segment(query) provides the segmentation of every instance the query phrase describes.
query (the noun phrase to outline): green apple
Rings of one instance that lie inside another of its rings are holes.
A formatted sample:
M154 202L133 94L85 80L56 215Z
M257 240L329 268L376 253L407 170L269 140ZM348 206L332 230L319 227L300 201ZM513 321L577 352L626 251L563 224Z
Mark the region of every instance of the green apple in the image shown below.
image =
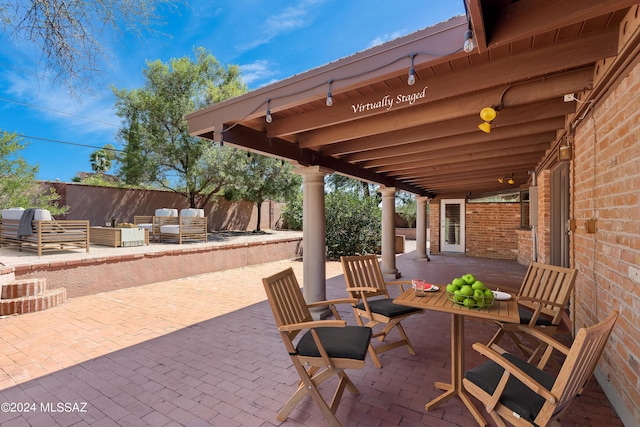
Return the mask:
M484 291L479 289L475 289L473 295L475 301L484 301L485 295L484 296Z
M452 293L453 293L457 290L459 290L459 287L450 283L446 287L447 292Z
M469 285L465 285L460 288L460 290L461 294L467 296L472 296L474 292L473 288Z
M476 305L476 301L472 298L465 298L464 302L463 303L465 307L473 307Z
M459 287L461 287L466 284L466 280L465 282L462 278L454 278L451 283Z
M484 292L485 287L484 283L480 281L476 280L472 285L472 287L475 291L476 289L483 290Z
M459 290L455 290L454 293L454 298L455 302L461 303L462 302L465 300L465 296L461 294L461 291Z
M469 273L466 274L465 274L461 277L465 282L465 283L470 285L474 283L476 280L474 275Z

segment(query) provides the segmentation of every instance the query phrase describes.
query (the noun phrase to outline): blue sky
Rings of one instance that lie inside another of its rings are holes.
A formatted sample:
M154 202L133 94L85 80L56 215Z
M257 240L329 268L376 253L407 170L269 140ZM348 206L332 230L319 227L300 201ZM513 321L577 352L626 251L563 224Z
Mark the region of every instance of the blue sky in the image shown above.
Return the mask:
M159 59L166 62L172 58L192 56L194 48L204 46L224 65L235 64L240 66L243 78L251 90L328 63L464 13L463 0L302 0L292 1L270 0L190 0L188 4L163 15L164 23L156 34L146 34L142 39L112 36L103 43L106 53L105 61L98 64L102 72L80 96L71 96L66 88L54 85L42 75L39 52L32 46L22 42L17 43L4 33L0 49L0 130L19 133L30 146L20 153L31 165L39 165L38 179L68 181L80 171L91 172L89 155L107 143L122 149L122 144L114 137L121 123L114 111L115 99L110 88L131 89L142 87L145 61Z

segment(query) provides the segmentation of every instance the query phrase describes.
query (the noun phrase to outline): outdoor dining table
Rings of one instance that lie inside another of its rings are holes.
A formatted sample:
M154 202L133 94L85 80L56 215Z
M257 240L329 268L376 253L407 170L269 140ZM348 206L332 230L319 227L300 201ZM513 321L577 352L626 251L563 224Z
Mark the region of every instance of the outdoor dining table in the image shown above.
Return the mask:
M439 396L425 404L425 408L427 411L457 395L474 417L480 426L486 426L487 422L471 401L463 387L464 365L464 323L465 317L469 317L513 323L519 323L520 320L516 298L501 301L495 300L491 307L482 309L465 307L455 303L449 299L447 293L442 285L437 292L427 292L424 297L416 296L414 289L409 289L394 299L394 303L429 310L444 312L452 315L451 332L451 383L436 382L435 386L445 392Z

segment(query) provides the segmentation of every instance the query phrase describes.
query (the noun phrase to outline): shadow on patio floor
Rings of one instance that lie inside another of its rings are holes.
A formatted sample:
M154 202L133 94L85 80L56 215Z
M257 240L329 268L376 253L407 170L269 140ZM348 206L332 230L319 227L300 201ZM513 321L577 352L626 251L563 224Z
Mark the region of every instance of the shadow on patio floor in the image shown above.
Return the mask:
M297 378L278 335L260 279L292 265L301 284L303 280L301 261L280 261L70 299L64 306L37 313L0 319L0 403L9 401L11 410L0 412L2 426L160 425L259 426L325 426L318 409L309 398L301 403L284 424L276 421L276 413L296 387ZM450 316L441 313L429 312L403 322L418 354L411 357L403 347L382 355L382 370L368 362L365 369L349 373L362 394L345 395L337 415L345 426L475 426L475 421L456 398L427 413L423 404L440 393L433 386L434 381L447 380L450 375ZM527 268L512 261L492 260L443 255L432 256L430 262L414 260L412 252L398 256L397 266L405 279L417 277L441 284L467 271L503 289L517 289ZM563 426L622 425L594 379L584 394L578 399L563 420ZM476 341L487 342L496 328L489 323L466 321L467 367L482 361L469 346ZM345 284L339 263L330 261L327 265L327 298L343 297ZM355 322L348 306L341 310L349 324Z

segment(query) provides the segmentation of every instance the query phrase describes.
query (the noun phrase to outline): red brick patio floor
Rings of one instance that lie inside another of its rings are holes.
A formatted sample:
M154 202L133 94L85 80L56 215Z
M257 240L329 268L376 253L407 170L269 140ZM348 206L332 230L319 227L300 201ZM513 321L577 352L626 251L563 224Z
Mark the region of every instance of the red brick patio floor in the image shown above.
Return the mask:
M280 261L70 299L64 305L46 311L0 319L0 425L7 426L322 426L326 424L310 398L302 401L283 424L276 420L276 413L296 387L297 377L275 328L260 279L292 265L302 284L302 262ZM433 382L450 378L450 316L430 311L403 322L418 354L412 357L403 347L383 354L381 370L369 362L364 370L349 372L361 395L345 394L337 414L344 426L473 426L477 425L458 399L453 399L426 413L423 404L439 394ZM430 262L414 260L412 252L397 257L397 265L404 278L420 277L439 284L468 271L503 289L518 287L526 268L514 262L443 255L432 256ZM594 379L563 419L563 426L623 426ZM467 367L483 361L469 346L476 341L487 342L496 328L487 322L466 322ZM343 297L345 284L339 262L329 262L326 269L328 282L327 297ZM349 307L341 309L347 322L354 323Z

